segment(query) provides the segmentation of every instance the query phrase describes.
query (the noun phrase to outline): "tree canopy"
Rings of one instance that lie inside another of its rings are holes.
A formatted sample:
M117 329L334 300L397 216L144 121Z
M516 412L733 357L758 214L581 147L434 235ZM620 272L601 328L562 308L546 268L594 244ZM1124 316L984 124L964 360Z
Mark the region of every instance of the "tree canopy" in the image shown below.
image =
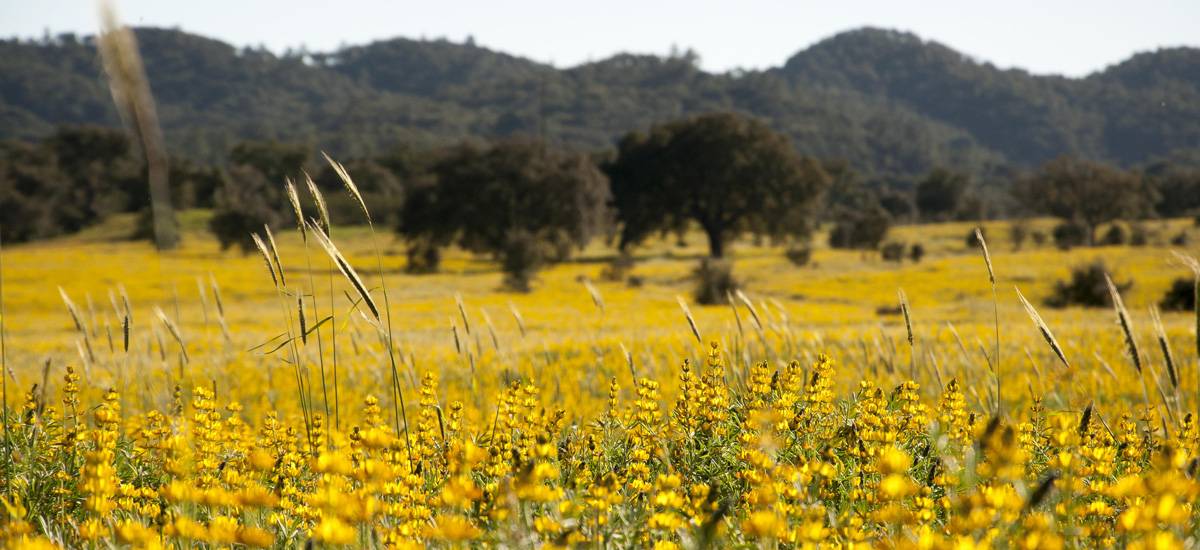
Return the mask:
M776 237L805 234L809 229L809 209L828 182L828 177L816 160L799 156L786 137L772 130L762 121L731 113L715 113L653 127L648 134L632 133L620 141L616 158L604 167L611 179L614 201L621 225L621 247L637 244L654 232L676 228L688 221L694 221L703 229L708 239L710 255L719 258L725 255L728 242L744 232Z

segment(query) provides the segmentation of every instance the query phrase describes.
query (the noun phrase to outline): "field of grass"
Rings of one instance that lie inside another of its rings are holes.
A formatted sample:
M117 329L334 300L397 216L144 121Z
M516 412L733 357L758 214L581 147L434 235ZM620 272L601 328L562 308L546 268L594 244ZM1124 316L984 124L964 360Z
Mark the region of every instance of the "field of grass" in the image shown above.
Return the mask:
M810 266L793 267L777 248L738 243L735 271L746 293L731 304L703 307L691 302L691 273L704 250L702 237L656 242L637 251L637 287L603 277L613 251L600 243L541 273L530 294L506 293L494 262L451 251L437 275L405 274L403 243L361 228L333 228L331 236L381 311L376 317L319 244L293 230L275 235L284 281L276 286L263 256L224 253L202 232L204 213L187 213L183 247L159 256L148 244L113 242L123 220L65 240L3 249L5 408L0 544L80 546L398 546L453 545L670 547L865 544L901 547L1195 547L1200 539L1197 409L1200 399L1193 312L1163 312L1162 322L1176 375L1172 380L1149 311L1174 279L1191 275L1165 245L1059 250L1044 246L1013 251L1003 222L986 226L996 281L996 303L982 254L966 244L970 223L894 227L890 239L924 245L929 254L919 263L887 264L874 255L817 248ZM1051 309L1042 302L1072 267L1103 258L1117 281L1134 283L1122 292L1140 361L1134 362L1113 309ZM1014 286L1037 308L1070 366L1057 357L1019 300ZM1192 224L1181 220L1153 224L1159 235L1175 235ZM900 306L900 289L907 298L908 324Z

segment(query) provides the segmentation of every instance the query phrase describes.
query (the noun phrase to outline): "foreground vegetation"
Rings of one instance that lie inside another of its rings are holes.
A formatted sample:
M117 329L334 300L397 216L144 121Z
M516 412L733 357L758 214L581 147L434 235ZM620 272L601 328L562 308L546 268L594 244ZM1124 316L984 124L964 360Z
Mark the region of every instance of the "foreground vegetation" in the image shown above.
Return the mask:
M72 240L4 250L5 391L2 532L4 546L262 546L580 545L651 546L877 544L900 546L1185 547L1197 544L1198 380L1190 313L1163 313L1161 333L1144 312L1186 271L1164 247L1096 247L1066 252L1028 245L1014 253L1002 225L987 227L999 292L995 313L985 260L962 241L969 224L899 227L891 238L926 245L921 263L891 264L848 251L817 248L809 266L797 269L771 250L740 242L736 252L748 286L727 305L680 307L695 257L707 251L703 237L690 234L687 247L654 241L639 250L632 280L603 279L612 250L599 246L542 273L530 295L498 291L503 277L491 264L451 250L439 275L406 275L403 244L379 241L365 228L333 228L332 255L322 248L321 225L264 240L264 256L227 256L198 231L206 222L187 215L183 248L160 257L145 244L96 242L104 228ZM1122 289L1137 362L1112 309L1051 309L1044 303L1068 268L1103 257ZM1039 311L1062 357L1048 344L1011 288L1016 284ZM1185 231L1191 221L1163 222L1162 232ZM1158 346L1174 353L1169 366Z

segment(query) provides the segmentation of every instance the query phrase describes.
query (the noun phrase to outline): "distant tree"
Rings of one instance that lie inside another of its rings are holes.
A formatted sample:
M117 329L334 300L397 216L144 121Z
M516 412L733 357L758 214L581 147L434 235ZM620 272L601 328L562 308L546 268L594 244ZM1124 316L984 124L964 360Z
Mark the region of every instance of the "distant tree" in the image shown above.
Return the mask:
M548 148L541 141L509 140L485 147L462 144L445 153L431 170L437 179L411 189L397 229L413 246L433 249L452 243L472 252L492 255L500 259L509 287L526 291L531 279L541 265L568 257L572 249L583 246L602 232L609 221L607 206L610 197L606 178L586 156Z
M269 181L280 186L284 186L284 178L297 178L309 157L309 150L307 146L301 144L272 141L244 141L234 146L229 155L229 161L231 165L241 165L253 168L258 171Z
M1046 213L1083 227L1087 245L1095 243L1095 230L1098 225L1120 219L1141 216L1148 213L1152 204L1152 192L1136 174L1100 163L1066 157L1060 157L1044 164L1035 174L1018 182L1015 192L1029 209Z
M635 245L653 233L676 228L688 221L695 221L707 235L710 257L720 258L726 255L729 241L746 232L775 237L806 234L810 229L811 208L829 178L816 161L798 156L787 137L776 133L761 121L731 113L716 113L680 120L652 128L648 134L635 133L625 136L618 145L618 157L604 167L611 179L615 207L622 226L621 248Z
M872 250L879 248L880 244L887 236L891 223L891 219L886 210L876 203L869 203L858 209L841 209L835 219L835 224L829 235L829 245L833 248Z
M936 168L918 183L916 187L916 204L922 218L933 221L941 221L949 218L957 212L962 198L968 187L968 177L964 174L941 168Z
M216 198L216 206L209 224L210 231L217 238L222 250L236 246L245 254L255 249L251 234L261 232L264 225L279 228L287 219L283 210L288 200L283 196L283 183L273 184L259 171L246 165L235 165L222 178L223 182Z

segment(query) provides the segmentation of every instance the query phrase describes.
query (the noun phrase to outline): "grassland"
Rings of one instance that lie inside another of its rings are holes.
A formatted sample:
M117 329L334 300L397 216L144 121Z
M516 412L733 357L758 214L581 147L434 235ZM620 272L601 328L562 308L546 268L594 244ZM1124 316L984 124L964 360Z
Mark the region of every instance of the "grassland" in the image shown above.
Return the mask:
M999 355L997 376L992 290L982 255L966 245L969 223L894 228L890 239L923 244L929 253L920 263L893 264L860 253L817 248L810 267L791 266L777 249L739 242L735 262L747 300L720 306L689 305L694 332L677 299L690 300L691 272L703 251L702 238L656 242L637 251L637 287L602 276L614 251L598 244L541 273L531 294L505 293L494 263L451 251L437 275L405 274L403 244L381 235L378 260L366 228L334 228L331 235L379 303L391 305L376 321L318 245L293 231L275 236L287 292L277 291L261 256L223 253L201 232L203 213L185 215L186 238L180 250L159 256L148 244L112 242L121 221L66 240L3 250L7 385L4 544L175 546L425 545L430 544L650 546L864 544L891 546L1193 546L1197 544L1196 411L1200 401L1193 313L1163 313L1163 323L1178 369L1178 387L1169 381L1148 312L1174 279L1191 274L1163 245L1056 250L1047 246L1012 250L1004 223L986 226L996 275ZM1099 258L1132 286L1123 292L1142 361L1138 371L1112 309L1050 309L1041 302L1072 267ZM1016 297L1015 286L1038 308L1071 364L1063 366ZM306 341L286 340L301 329L296 294L304 297ZM1175 235L1191 222L1171 221L1154 226L1160 235ZM912 340L899 306L898 290L908 297ZM397 367L388 360L389 323Z

